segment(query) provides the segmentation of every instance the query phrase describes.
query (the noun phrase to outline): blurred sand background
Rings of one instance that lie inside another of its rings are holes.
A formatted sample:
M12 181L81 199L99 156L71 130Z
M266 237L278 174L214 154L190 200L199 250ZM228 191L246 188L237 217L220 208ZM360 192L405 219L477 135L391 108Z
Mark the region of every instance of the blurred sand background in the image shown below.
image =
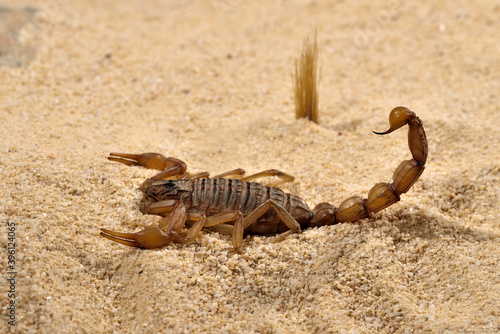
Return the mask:
M45 333L194 333L205 332L221 333L492 333L500 330L499 223L498 217L500 169L500 42L500 4L496 1L285 1L149 1L127 0L118 2L42 0L16 2L15 7L29 5L39 9L20 30L18 41L34 53L19 67L0 67L0 168L1 268L2 279L0 332ZM370 132L387 130L389 110L398 105L408 106L423 120L429 143L429 157L422 177L399 203L361 222L305 230L275 245L266 237L247 237L241 255L232 254L230 237L206 231L191 245L171 245L156 251L135 250L99 237L100 227L131 232L155 223L159 218L140 214L138 185L155 171L112 163L105 159L110 152L158 152L187 161L190 171L223 172L240 166L251 173L274 167L296 176L296 181L281 188L304 197L311 207L325 200L338 206L347 196L365 195L376 182L389 181L400 161L410 158L405 129L380 138ZM322 70L319 125L295 119L291 74L304 37L313 33L317 26ZM16 328L7 325L7 221L16 224Z

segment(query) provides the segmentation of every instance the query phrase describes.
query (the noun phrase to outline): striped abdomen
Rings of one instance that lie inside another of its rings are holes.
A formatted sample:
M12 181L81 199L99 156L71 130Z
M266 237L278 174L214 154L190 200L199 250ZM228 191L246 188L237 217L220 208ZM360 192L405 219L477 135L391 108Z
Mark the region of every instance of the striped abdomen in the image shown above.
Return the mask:
M204 213L207 217L222 212L238 210L245 216L249 214L260 205L270 199L274 201L281 206L292 215L304 229L313 214L305 202L300 198L294 195L288 194L277 188L265 186L259 183L245 182L239 180L219 178L215 179L207 178L188 181L177 181L180 182L191 182L191 196L187 196L182 200L190 212ZM272 208L269 211L245 230L246 233L267 234L273 234L288 230L288 229L280 220Z

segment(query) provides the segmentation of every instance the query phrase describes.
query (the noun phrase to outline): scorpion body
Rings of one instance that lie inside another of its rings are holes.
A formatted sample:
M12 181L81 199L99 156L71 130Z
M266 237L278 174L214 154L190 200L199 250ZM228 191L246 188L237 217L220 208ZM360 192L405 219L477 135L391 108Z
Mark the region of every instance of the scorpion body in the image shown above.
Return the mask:
M243 178L244 170L238 169L209 178L207 172L191 175L187 173L185 163L178 159L165 157L156 153L133 154L111 153L108 159L130 165L134 165L163 170L147 180L139 188L145 193L139 209L146 214L156 214L162 216L158 227L149 227L137 233L123 233L102 229L101 236L125 245L143 248L160 248L172 242L188 242L194 239L202 228L209 228L224 234L232 235L233 246L238 251L241 247L244 234L279 234L278 240L307 227L330 225L342 222L355 222L381 210L399 201L401 194L406 193L422 174L427 157L427 142L422 122L415 113L404 107L396 107L391 112L389 118L390 126L389 130L377 134L387 134L405 125L409 126L408 141L412 159L403 161L395 171L391 183L378 183L370 190L366 199L356 196L351 197L342 202L338 208L328 203L320 203L312 211L304 200L292 194L288 194L279 189L250 181L263 176L278 176L285 182L293 181L293 177L278 170L268 170ZM181 233L184 227L188 227L185 232Z
M192 180L155 180L151 187L151 194L157 191L156 196L163 198L179 198L189 212L204 215L208 217L225 212L239 211L243 217L250 215L258 206L268 201L272 201L289 213L303 229L308 227L308 223L313 214L304 200L295 195L286 193L280 189L253 182L245 182L237 179L215 178L203 178ZM268 210L256 221L244 229L246 233L267 235L285 232L290 229L279 218L274 210Z

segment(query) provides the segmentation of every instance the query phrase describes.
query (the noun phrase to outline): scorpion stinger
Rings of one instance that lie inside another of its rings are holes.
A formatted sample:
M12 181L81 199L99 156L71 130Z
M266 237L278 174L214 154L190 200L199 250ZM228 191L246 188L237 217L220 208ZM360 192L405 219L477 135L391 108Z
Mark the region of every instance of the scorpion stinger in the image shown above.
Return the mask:
M320 203L311 211L303 199L276 188L248 181L261 177L275 176L281 178L282 182L294 181L292 176L277 170L270 170L244 177L244 170L238 169L220 174L215 178L208 178L208 173L200 173L192 175L186 172L186 164L177 158L167 158L160 154L154 153L137 154L111 153L108 159L130 165L163 170L144 182L140 189L144 194L140 208L143 213L163 216L158 227L149 227L139 233L123 233L102 229L101 236L128 246L147 248L160 248L172 242L188 242L194 239L202 228L208 228L232 236L233 247L238 251L241 247L244 234L279 234L278 240L307 227L330 225L342 222L355 222L383 209L400 200L400 195L407 192L423 172L428 152L428 146L422 122L415 113L404 107L395 107L389 115L390 127L386 132L373 132L380 135L388 134L406 125L409 125L408 142L413 159L402 161L395 171L391 183L379 182L369 191L367 200L355 195L347 199L337 208L328 203ZM187 226L186 234L179 233Z

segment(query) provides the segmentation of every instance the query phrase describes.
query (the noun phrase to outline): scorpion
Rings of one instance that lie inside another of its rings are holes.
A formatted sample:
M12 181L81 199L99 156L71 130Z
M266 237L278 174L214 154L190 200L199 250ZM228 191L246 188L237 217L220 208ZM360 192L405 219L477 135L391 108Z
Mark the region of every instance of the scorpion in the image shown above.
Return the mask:
M192 241L204 227L231 236L234 250L239 251L242 245L244 234L256 234L265 235L278 234L275 241L282 240L287 236L306 228L358 221L386 208L400 200L400 195L407 192L418 179L424 170L428 152L427 141L422 121L414 112L405 107L399 106L391 111L389 117L390 128L384 132L373 132L379 135L388 134L408 124L408 142L412 159L401 162L395 171L391 183L381 182L371 188L366 199L356 196L346 199L337 208L328 203L320 203L311 210L303 199L295 195L286 193L280 189L251 181L260 177L277 176L284 182L294 181L294 177L281 171L272 169L245 177L244 169L236 169L210 178L207 172L192 175L186 172L186 164L181 160L156 153L130 154L122 153L111 153L107 159L129 165L161 170L158 174L146 179L139 189L144 195L139 206L141 212L145 214L154 214L162 217L158 226L152 226L136 233L123 233L101 228L101 236L124 245L147 249L164 247L172 242L185 243Z

